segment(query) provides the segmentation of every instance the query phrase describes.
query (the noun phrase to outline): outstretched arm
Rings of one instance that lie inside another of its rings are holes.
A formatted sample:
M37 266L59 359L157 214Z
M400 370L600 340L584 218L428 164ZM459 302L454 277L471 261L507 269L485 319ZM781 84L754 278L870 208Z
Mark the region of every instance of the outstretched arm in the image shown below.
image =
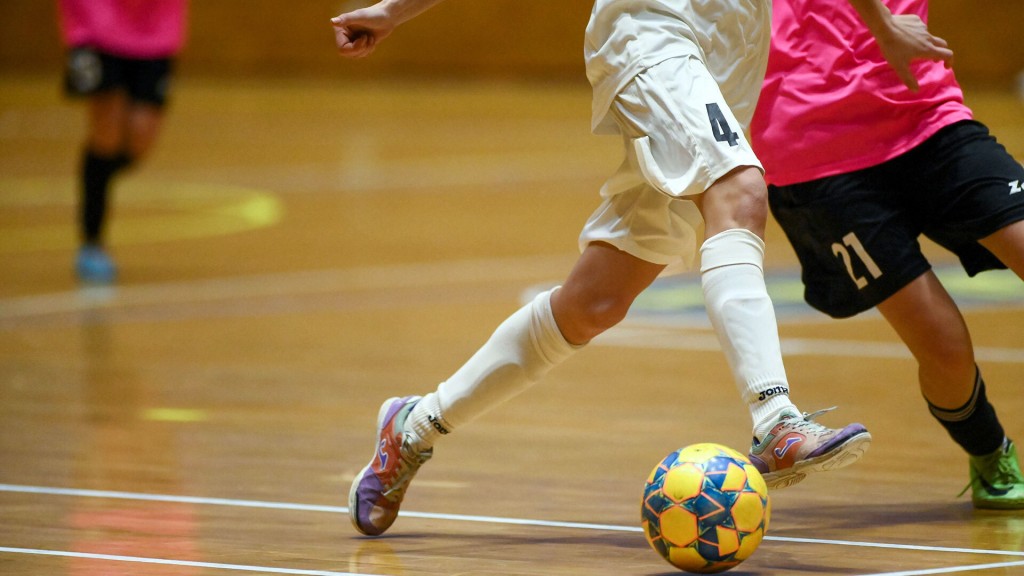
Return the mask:
M943 61L950 65L954 54L944 39L934 36L929 32L925 23L916 15L893 15L887 7L878 0L849 0L876 39L885 58L906 86L914 91L920 89L917 80L910 69L911 62L918 59Z
M371 54L377 43L387 37L399 25L422 13L443 0L381 0L374 5L338 15L331 20L334 29L337 47L340 54L347 57L360 58Z

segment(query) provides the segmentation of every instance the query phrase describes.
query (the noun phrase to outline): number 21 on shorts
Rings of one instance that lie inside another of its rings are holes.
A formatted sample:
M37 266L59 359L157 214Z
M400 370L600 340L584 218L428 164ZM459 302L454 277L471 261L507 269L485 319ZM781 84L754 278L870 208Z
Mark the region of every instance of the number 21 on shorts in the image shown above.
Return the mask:
M851 232L842 237L843 243L833 243L831 247L834 255L842 260L850 277L859 289L865 288L869 281L854 270L854 258L858 258L871 276L876 279L882 276L882 271L866 251L855 233Z

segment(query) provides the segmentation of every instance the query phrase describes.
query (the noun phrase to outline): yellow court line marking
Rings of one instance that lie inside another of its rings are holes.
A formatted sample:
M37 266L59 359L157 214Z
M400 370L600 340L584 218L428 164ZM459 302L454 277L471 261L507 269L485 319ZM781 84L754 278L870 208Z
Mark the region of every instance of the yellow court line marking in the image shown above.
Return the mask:
M272 226L281 221L284 211L282 202L271 191L221 184L173 182L130 179L119 187L116 199L118 207L117 224L110 229L110 243L114 246L219 236ZM73 192L74 186L69 178L38 177L34 178L0 178L0 208L22 208L39 209L56 207L66 209L68 222L9 223L0 228L0 253L14 253L47 250L65 250L74 248L78 241L74 227L70 223L76 201Z
M148 409L143 412L143 420L162 422L177 422L184 423L199 422L207 420L208 416L207 411L196 409L174 408L165 407L167 408L154 408Z

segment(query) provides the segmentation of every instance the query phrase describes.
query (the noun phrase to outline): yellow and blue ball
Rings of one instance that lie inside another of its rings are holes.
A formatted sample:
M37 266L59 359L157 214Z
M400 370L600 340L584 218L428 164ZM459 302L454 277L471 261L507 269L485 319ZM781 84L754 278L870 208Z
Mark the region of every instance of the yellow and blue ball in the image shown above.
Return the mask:
M770 501L764 479L747 458L735 450L718 444L703 443L684 447L668 455L653 469L644 487L642 507L642 526L648 542L664 559L681 570L697 573L713 573L728 570L748 558L759 546L766 532L770 517Z

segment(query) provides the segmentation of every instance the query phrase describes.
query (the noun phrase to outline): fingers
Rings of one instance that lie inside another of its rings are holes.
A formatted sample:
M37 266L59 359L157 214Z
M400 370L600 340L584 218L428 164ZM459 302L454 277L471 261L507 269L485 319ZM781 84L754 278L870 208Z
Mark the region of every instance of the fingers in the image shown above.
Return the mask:
M913 91L919 90L919 84L912 70L912 63L917 60L943 61L948 68L952 66L953 52L944 39L930 33L925 23L916 15L897 15L893 17L896 33L882 46L883 52L903 84Z
M330 19L332 24L335 28L349 28L364 21L363 15L365 14L365 10L361 9L342 13Z
M331 19L331 23L334 30L337 49L340 55L351 58L361 58L370 54L375 47L376 39L372 32L364 29L359 29L355 24L355 20L348 14L342 14Z
M906 14L902 15L894 15L893 20L898 30L902 30L903 35L912 59L925 59L945 62L948 64L952 61L953 53L946 40L930 33L925 23L917 15Z
M952 62L954 53L949 47L948 42L943 38L929 34L928 39L930 50L926 57L933 60L943 61L949 64Z
M944 48L948 48L948 42L944 39L940 37L932 35L930 37L932 44Z
M339 54L346 57L353 58L361 58L367 56L373 52L376 43L374 37L367 35L357 35L353 37L347 36L339 33L336 37L336 43Z
M913 92L917 92L919 89L919 84L915 76L909 68L902 68L897 70L898 75L905 86Z
M948 43L941 38L933 37L933 42L931 58L938 61L942 61L946 63L947 67L951 66L954 58L954 52L948 47Z

